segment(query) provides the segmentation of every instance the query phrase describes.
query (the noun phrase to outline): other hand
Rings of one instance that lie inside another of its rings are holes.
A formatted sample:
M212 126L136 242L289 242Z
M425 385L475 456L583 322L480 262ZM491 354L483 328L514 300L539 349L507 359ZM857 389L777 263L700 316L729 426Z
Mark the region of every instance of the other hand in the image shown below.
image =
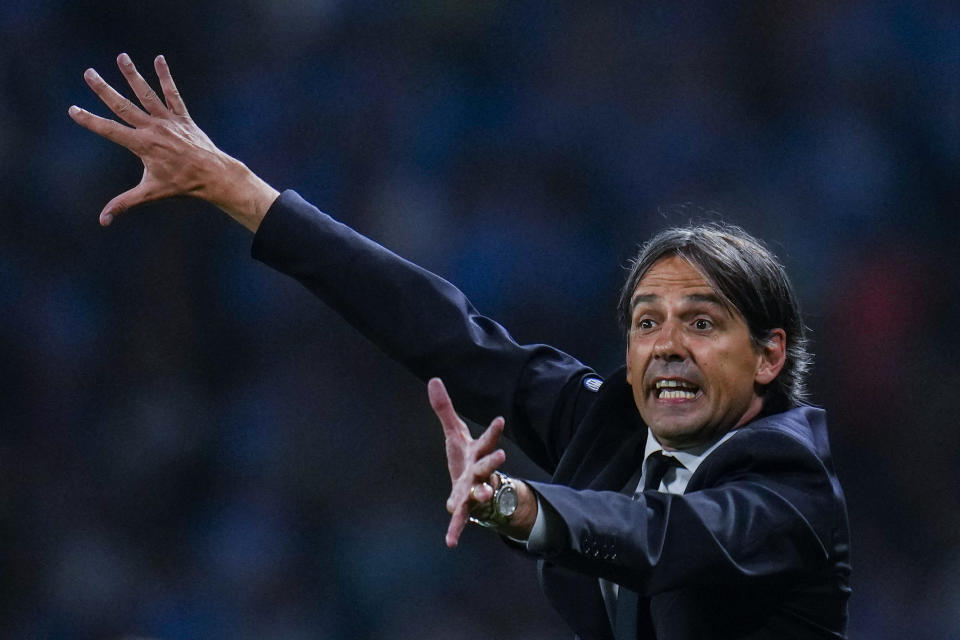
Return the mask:
M505 460L505 451L496 448L504 427L503 417L495 418L479 438L474 439L463 421L457 416L449 396L441 380L435 377L428 382L428 394L431 405L443 427L448 466L452 487L446 506L451 518L446 535L446 545L451 548L456 546L473 508L492 499L494 490L488 481L491 475Z

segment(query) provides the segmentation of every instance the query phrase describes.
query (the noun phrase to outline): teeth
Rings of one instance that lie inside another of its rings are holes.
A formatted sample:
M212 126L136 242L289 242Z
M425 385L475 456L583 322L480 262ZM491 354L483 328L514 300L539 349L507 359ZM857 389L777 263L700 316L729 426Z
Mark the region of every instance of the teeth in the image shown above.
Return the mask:
M681 381L675 380L660 380L656 382L656 389L673 388L695 388L694 386Z
M655 385L658 392L657 397L660 399L668 399L691 400L695 399L699 391L699 387L681 380L658 380Z
M691 400L696 398L696 393L684 390L665 390L660 392L658 397L661 399L686 399Z

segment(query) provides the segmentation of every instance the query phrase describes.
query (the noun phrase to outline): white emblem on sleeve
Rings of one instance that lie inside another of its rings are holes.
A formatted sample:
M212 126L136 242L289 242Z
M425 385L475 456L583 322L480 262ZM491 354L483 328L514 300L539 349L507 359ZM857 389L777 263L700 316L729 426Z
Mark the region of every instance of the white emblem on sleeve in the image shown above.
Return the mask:
M588 376L583 381L583 385L589 390L594 392L598 392L603 382L601 378L594 376Z

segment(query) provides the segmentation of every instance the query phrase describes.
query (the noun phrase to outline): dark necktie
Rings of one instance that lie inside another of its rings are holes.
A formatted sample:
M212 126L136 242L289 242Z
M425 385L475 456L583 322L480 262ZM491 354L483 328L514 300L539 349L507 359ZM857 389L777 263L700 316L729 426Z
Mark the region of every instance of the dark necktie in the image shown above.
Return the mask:
M618 593L616 608L616 615L615 636L616 640L636 640L637 634L639 598L637 593L621 586ZM659 451L652 454L644 463L643 480L643 491L657 490L667 470L680 464L675 458L664 455ZM635 500L639 497L640 492L638 491L633 494Z
M665 455L661 452L657 451L648 458L645 463L645 470L643 478L643 491L652 490L657 490L663 478L668 470L681 465L675 457Z

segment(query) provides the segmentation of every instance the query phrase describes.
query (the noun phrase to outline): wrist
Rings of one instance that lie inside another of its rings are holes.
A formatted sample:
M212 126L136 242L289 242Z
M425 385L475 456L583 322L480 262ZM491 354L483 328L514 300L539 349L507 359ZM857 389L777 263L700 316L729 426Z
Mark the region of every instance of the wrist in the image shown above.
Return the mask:
M221 179L217 181L220 186L209 194L208 200L217 206L246 228L255 233L270 207L279 195L279 192L264 181L241 162L223 153L223 160Z
M494 496L487 502L476 505L471 513L471 521L482 526L495 529L502 534L518 540L527 540L537 518L538 506L536 495L527 483L497 471L489 477L489 485L494 491Z
M538 505L536 495L528 484L520 480L514 479L513 482L517 492L517 508L509 522L497 527L499 532L517 540L524 540L528 539L538 514Z

